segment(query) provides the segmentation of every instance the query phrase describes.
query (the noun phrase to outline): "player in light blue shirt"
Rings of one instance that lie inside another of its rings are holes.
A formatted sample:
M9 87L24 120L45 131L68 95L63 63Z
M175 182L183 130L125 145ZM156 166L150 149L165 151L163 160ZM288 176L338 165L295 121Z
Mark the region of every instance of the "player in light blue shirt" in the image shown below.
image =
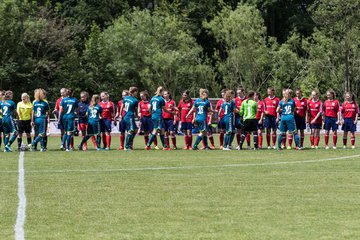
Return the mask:
M151 145L156 137L156 135L159 131L160 135L160 139L162 143L163 147L163 150L170 150L169 146L166 145L164 134L165 134L162 113L163 111L167 112L171 114L175 114L175 112L171 112L166 109L165 105L165 101L163 97L162 96L164 91L165 91L164 87L161 86L157 88L157 90L155 96L150 100L149 109L152 115L152 120L154 127L146 147L146 151L151 149Z
M280 132L281 132L278 137L278 149L281 149L282 138L286 137L286 132L289 131L289 134L294 134L295 143L297 148L297 149L301 149L300 146L300 142L296 127L295 119L294 114L296 106L295 102L292 98L292 90L290 89L286 89L285 91L284 98L281 100L277 109L278 114L282 113L281 114L281 116L279 128Z
M200 98L196 99L193 106L186 116L186 118L195 111L195 116L193 121L197 127L199 131L199 133L193 146L193 150L200 150L198 149L198 145L202 139L205 146L205 149L212 149L208 147L207 134L207 128L208 130L207 121L207 114L213 112L211 108L211 105L208 99L208 90L204 89L200 89Z
M30 150L34 150L36 145L40 140L41 150L39 151L46 151L46 150L44 142L44 138L46 135L47 119L49 115L49 111L50 109L48 103L49 102L44 101L46 96L44 90L42 89L36 89L35 92L34 96L35 100L33 104L33 107L31 119L31 125L34 126L38 135L34 138L33 142L30 145Z
M77 113L78 105L78 101L77 99L72 97L72 93L71 90L67 90L67 97L63 98L60 104L59 116L58 119L61 119L61 115L62 117L62 122L64 126L64 129L65 133L62 140L62 147L66 142L66 151L70 151L70 142L72 137L75 130L75 120Z
M0 101L0 107L2 111L2 123L4 134L4 142L5 148L4 152L12 152L11 147L12 143L16 140L17 136L17 132L14 120L13 119L13 114L17 115L16 109L16 105L12 100L13 96L13 92L11 91L6 91L4 97L3 101ZM11 133L12 135L10 139L10 137Z
M233 96L231 91L227 91L224 96L225 101L222 104L220 109L219 114L223 113L223 118L222 118L225 124L226 134L225 132L224 145L223 150L230 150L231 143L233 138L234 130L234 113L238 113L239 111L236 107L234 99L233 101Z
M137 107L138 109L138 101L136 97L138 93L138 88L134 87L130 87L129 92L129 96L126 96L123 100L122 105L120 111L120 113L122 113L124 109L125 113L124 120L125 122L127 134L125 144L125 148L124 150L128 151L132 149L134 139L136 135L137 131L137 127L135 121L135 116L136 116L138 112Z

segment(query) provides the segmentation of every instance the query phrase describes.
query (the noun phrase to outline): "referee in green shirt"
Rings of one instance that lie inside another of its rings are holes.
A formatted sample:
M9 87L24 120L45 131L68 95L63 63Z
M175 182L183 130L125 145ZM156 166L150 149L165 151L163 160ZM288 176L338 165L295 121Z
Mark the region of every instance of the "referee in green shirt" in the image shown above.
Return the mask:
M251 134L251 132L253 133L255 150L259 149L258 148L258 142L257 123L256 115L258 106L257 101L256 103L254 99L255 93L254 91L250 91L246 100L243 101L240 110L240 115L243 116L243 128L241 132L242 133L241 138L240 145L238 146L238 150L242 150L243 143L247 134Z

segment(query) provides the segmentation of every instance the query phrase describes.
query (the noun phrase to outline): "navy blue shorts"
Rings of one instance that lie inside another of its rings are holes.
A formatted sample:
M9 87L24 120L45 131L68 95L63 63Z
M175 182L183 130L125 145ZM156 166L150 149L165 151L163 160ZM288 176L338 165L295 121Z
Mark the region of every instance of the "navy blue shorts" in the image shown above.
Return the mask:
M126 132L126 123L124 119L122 119L119 123L118 127L119 131L119 132L123 133Z
M321 129L322 128L322 124L320 123L316 123L314 124L310 124L310 129Z
M218 122L218 129L225 129L226 127L226 125L222 117Z
M344 120L344 124L342 126L342 130L345 132L351 131L349 132L354 133L356 130L356 124L355 124L353 119L351 118L345 118Z
M141 123L140 131L143 132L150 132L152 131L154 127L151 117L142 117L140 121Z
M328 131L332 129L334 131L338 130L338 126L337 122L338 120L337 118L329 117L325 117L325 120L324 129Z
M265 127L268 129L277 129L276 116L266 115L265 120Z
M107 119L100 119L100 126L101 132L106 132L110 133L112 129L111 122L111 120Z
M260 125L259 120L259 119L256 120L258 121L257 128L259 130L263 130L264 129L264 125L263 121Z
M164 121L164 130L167 131L174 131L174 120L172 119L163 119Z
M192 130L193 126L192 128L192 123L190 122L182 122L181 125L181 131L183 131Z
M295 116L295 121L297 130L305 130L306 128L306 121L305 117L303 117Z

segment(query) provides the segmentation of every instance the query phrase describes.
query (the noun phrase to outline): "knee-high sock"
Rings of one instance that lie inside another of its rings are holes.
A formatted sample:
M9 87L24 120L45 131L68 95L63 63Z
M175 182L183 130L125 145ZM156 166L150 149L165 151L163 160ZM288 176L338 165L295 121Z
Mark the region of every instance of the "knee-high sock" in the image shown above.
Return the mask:
M125 138L125 134L122 134L121 132L120 137L120 147L123 148L124 148Z
M240 145L241 138L241 134L240 133L236 133L236 136L237 144Z
M111 135L106 135L106 140L107 146L105 147L110 148L111 144Z
M279 133L278 140L278 148L281 149L282 140L285 138L286 138L286 133L281 133L280 135Z
M337 134L334 133L333 136L333 146L335 146L336 148L337 142Z
M321 136L316 136L315 139L315 146L318 146L319 145L320 137Z
M288 143L291 148L293 140L293 135L292 134L288 134Z
M305 136L305 134L304 133L300 133L300 146L303 147Z
M173 147L176 147L176 138L175 133L173 133L170 135Z
M272 141L274 147L276 143L276 131L274 131L272 135Z
M166 144L164 135L160 134L160 139L163 147L166 148L169 146Z
M48 138L49 137L45 134L44 138L43 136L44 148L47 148ZM31 142L31 138L30 136L30 140Z
M22 138L18 137L17 140L18 144L18 148L20 148L22 143Z
M345 137L344 135L343 140L343 145L346 146L347 144L347 136Z
M266 135L267 145L270 146L270 132L267 132Z
M85 136L84 136L80 144L80 145L82 148L84 144L89 140L91 136L87 135Z
M17 136L17 134L13 134L10 139L8 143L9 145L13 145L11 144L16 140Z
M250 139L251 137L249 132L246 136L247 147L248 146L250 146Z
M230 134L225 134L224 139L224 147L227 148L228 148L230 144L230 140L231 136Z
M149 140L147 144L147 146L151 146L151 145L156 137L156 135L151 133L150 136Z
M243 148L243 144L246 138L246 137L245 133L242 133L240 143L239 145L241 150Z
M214 146L214 140L213 135L210 135L208 136L211 146Z
M329 134L327 133L325 133L324 137L325 145L328 146L329 138Z
M298 133L294 133L294 138L296 146L297 147L299 148L300 146L301 148L300 141Z
M311 146L314 146L314 135L310 135L310 140Z
M220 132L219 136L220 146L223 146L224 144L224 132Z
M258 142L259 148L262 148L262 144L263 140L261 132L259 135L258 133Z
M201 141L202 140L202 136L198 135L197 136L197 137L195 141L194 145L195 149Z
M351 145L354 146L355 144L355 134L353 133L351 133L351 140L350 138L351 142Z
M101 133L102 140L103 144L103 147L106 148L107 146L107 141L106 143L107 138L106 140L106 134L105 133Z
M254 145L255 149L258 149L259 147L259 140L257 131L253 132Z
M98 148L98 144L97 143L96 138L97 137L93 136L92 135L91 140L94 146L94 148ZM99 137L100 137L100 136L99 135Z

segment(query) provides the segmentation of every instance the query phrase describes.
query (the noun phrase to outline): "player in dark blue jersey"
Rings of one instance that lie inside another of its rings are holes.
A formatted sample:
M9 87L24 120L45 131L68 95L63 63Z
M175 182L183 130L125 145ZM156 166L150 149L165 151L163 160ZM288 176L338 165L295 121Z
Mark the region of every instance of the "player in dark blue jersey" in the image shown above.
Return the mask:
M88 121L87 134L83 138L79 146L78 145L79 150L84 150L83 146L89 139L96 136L96 141L93 141L95 146L96 150L100 151L100 143L101 139L100 132L100 121L102 112L102 108L101 107L98 103L100 102L100 95L93 95L92 98L90 105L87 110L86 114Z
M212 112L210 103L208 99L208 91L205 89L200 89L200 98L196 99L193 106L187 115L186 118L195 111L195 116L193 121L197 127L199 131L199 133L193 146L193 150L199 150L198 148L198 144L203 140L204 145L205 149L212 149L208 146L207 135L208 128L207 121L207 113Z
M35 92L34 96L35 100L33 104L33 107L31 117L31 125L34 126L37 134L33 141L29 146L31 150L35 150L35 146L40 140L41 150L39 151L46 151L46 148L44 142L44 138L46 135L47 123L47 119L49 115L49 111L50 109L48 104L45 100L46 95L43 89L36 89Z
M127 151L131 150L133 145L133 141L136 135L137 131L137 127L135 121L135 116L137 116L138 112L138 101L136 97L138 93L138 89L135 87L130 87L129 92L129 96L126 96L123 100L120 112L125 111L124 119L127 133L125 144L125 150Z
M70 142L72 137L75 130L75 120L77 112L78 107L78 103L77 99L72 97L72 93L70 89L67 92L67 97L63 98L60 104L59 116L58 119L62 116L65 134L62 140L62 145L66 144L66 151L70 151Z
M162 96L164 91L165 91L164 87L160 86L157 90L155 94L150 101L149 109L151 112L152 120L154 127L148 142L147 145L146 150L150 150L151 149L151 145L156 137L156 135L159 131L160 135L160 139L162 143L163 147L163 150L170 150L169 146L166 145L165 140L164 134L165 134L163 119L162 115L163 111L167 112L168 113L175 114L175 112L171 112L166 109L165 102L164 98Z
M88 125L88 119L86 114L89 106L89 96L88 92L84 91L83 90L80 94L80 100L78 106L78 127L79 133L80 131L83 138L86 134L87 129ZM87 150L87 145L85 142L84 146L84 150Z
M4 95L3 101L0 102L0 107L2 111L2 125L4 133L4 142L5 148L4 152L11 152L11 144L16 140L17 136L17 132L14 120L13 119L13 114L17 115L16 109L16 105L12 100L13 96L13 92L11 91L6 91Z

